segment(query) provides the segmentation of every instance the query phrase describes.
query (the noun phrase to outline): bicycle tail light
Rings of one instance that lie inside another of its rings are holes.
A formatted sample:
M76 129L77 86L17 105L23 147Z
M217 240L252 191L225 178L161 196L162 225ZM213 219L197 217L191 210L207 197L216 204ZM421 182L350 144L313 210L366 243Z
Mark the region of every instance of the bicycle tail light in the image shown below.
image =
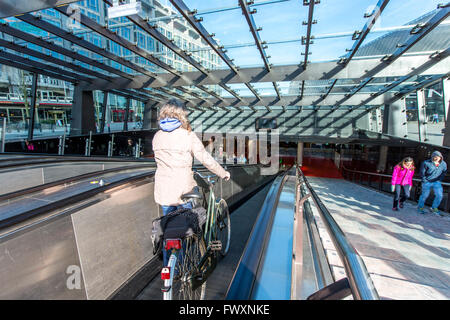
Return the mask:
M167 239L165 245L165 249L168 250L173 249L177 249L177 250L181 249L182 245L181 243L181 239Z
M164 280L169 280L170 278L170 267L164 267L163 269L162 267L161 274L161 279Z

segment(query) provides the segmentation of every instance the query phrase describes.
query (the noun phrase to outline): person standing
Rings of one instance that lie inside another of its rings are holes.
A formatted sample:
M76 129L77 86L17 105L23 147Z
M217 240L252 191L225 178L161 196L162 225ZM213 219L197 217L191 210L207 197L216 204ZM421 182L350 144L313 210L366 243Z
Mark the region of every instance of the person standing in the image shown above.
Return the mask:
M152 141L155 161L157 166L155 174L154 195L154 199L157 204L161 205L163 216L180 208L192 209L192 204L181 199L182 195L191 191L197 186L193 176L192 167L193 157L200 161L208 170L225 180L230 180L230 173L223 168L205 149L201 141L192 130L187 117L187 109L183 103L175 99L171 99L161 107L158 119L160 130L157 131ZM164 265L167 265L169 254L163 249L163 257Z
M413 159L410 157L406 157L399 163L394 167L391 184L392 186L392 190L394 193L393 210L398 212L398 207L403 208L403 202L409 198L412 185L412 181L414 174L415 168Z
M447 165L443 158L442 154L438 151L434 151L431 156L431 159L424 161L421 165L420 170L420 174L422 181L422 193L419 199L418 206L419 213L425 214L424 208L426 199L428 198L431 189L433 189L435 196L431 208L431 212L438 215L442 215L438 208L442 200L443 196L443 189L441 183L445 176L447 171Z

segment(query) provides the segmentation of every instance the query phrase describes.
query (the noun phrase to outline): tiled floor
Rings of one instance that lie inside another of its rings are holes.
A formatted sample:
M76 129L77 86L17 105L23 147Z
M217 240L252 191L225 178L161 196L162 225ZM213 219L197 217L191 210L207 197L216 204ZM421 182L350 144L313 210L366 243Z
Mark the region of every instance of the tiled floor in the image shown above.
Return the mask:
M414 203L405 203L405 207L396 212L392 210L392 196L343 180L326 178L306 177L349 240L361 256L382 299L408 300L415 299L450 299L450 216L441 217L428 213L424 215L418 213ZM327 254L337 280L345 276L343 266L321 220L317 222Z

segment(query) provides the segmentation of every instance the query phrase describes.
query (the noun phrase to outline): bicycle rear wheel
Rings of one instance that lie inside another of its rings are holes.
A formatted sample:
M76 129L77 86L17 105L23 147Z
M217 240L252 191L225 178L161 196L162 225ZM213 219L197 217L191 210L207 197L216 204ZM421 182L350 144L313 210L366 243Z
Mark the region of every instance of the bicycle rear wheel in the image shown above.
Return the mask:
M221 241L222 247L220 253L222 257L228 253L230 245L231 231L231 221L228 207L226 201L223 199L221 199L216 202L216 238Z
M203 237L199 237L195 235L187 238L183 241L183 247L179 252L177 261L175 267L175 272L172 287L172 300L202 300L205 298L206 290L206 280L199 286L195 285L199 280L198 278L202 275L201 270L198 270L200 260L206 252L206 246Z

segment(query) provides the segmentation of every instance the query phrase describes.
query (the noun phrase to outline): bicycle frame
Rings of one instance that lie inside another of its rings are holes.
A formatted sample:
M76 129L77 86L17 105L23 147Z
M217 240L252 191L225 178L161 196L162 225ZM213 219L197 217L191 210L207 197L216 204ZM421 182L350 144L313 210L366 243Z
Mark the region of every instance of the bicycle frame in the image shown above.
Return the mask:
M208 179L208 186L209 196L208 194L207 216L204 230L202 236L206 246L206 251L201 258L197 266L198 274L192 276L188 281L191 281L192 289L195 290L204 283L215 268L217 264L217 254L211 247L211 242L216 240L216 224L217 220L216 211L216 198L213 189L213 185ZM170 279L163 280L165 288L164 293L164 299L172 300L172 289L170 285L173 281L175 266L179 258L178 256L182 250L181 249L173 249L169 259L168 266L170 269ZM202 179L206 179L204 177L200 176ZM201 274L201 278L197 276Z
M209 189L208 205L207 210L207 219L205 225L204 238L207 245L214 239L215 233L214 227L216 220L215 211L215 201L216 199L213 190L212 186L210 186Z

